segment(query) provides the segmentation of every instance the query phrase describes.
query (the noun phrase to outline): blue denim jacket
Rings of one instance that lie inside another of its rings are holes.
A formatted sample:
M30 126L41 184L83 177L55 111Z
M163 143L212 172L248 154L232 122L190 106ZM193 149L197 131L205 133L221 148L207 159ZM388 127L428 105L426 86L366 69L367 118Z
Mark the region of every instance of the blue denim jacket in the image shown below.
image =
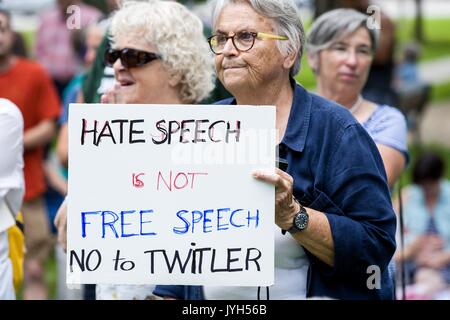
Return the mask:
M333 102L308 92L299 85L295 84L293 102L285 134L279 147L289 164L287 171L294 179L294 196L305 206L325 213L331 227L335 253L334 258L334 267L328 266L305 249L310 263L307 278L307 297L315 297L324 296L339 299L394 299L393 291L387 267L395 251L395 239L396 219L392 206L384 166L376 145L365 130L346 109ZM203 293L200 286L157 286L154 293L161 296L170 296L182 299L203 299ZM372 265L381 270L380 289L368 286L372 281L368 278L374 274ZM226 99L216 104L236 104L235 99Z

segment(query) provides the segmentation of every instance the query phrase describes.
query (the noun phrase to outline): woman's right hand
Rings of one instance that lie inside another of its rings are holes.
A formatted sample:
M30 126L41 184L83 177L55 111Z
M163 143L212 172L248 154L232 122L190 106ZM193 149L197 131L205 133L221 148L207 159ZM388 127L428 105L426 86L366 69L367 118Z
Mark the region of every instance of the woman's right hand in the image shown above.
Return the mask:
M122 93L120 93L120 84L116 83L113 88L110 89L106 91L106 93L101 96L101 103L104 104L110 104L125 103L125 101Z

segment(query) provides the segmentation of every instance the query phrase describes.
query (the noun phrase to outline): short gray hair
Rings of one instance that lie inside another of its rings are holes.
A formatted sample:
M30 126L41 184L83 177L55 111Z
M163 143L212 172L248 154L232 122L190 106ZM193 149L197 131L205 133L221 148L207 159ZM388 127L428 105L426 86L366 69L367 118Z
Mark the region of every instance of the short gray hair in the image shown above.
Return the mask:
M9 10L2 8L2 6L0 3L0 14L2 14L7 18L8 22L8 29L11 29L11 12Z
M134 36L142 37L150 44L155 46L163 61L170 71L181 77L181 95L183 102L188 103L199 102L208 96L214 87L214 68L213 57L203 33L202 21L182 5L174 1L149 0L145 1L125 1L122 6L115 14L112 20L110 30L113 41L119 34L127 37Z
M374 53L377 47L379 35L377 28L368 28L367 22L370 17L367 15L352 9L336 9L325 13L320 16L314 21L308 34L308 52L313 55L316 54L322 50L329 48L332 44L346 36L351 34L361 27L365 28L368 32L372 43L372 52Z
M290 70L290 76L293 77L300 71L302 55L306 40L306 38L302 22L296 4L291 0L217 0L213 13L212 23L214 29L221 11L227 4L234 3L246 2L260 15L273 19L275 23L275 28L278 35L282 35L288 37L288 41L280 41L276 40L278 49L283 56L286 56L294 52L298 55L293 66Z

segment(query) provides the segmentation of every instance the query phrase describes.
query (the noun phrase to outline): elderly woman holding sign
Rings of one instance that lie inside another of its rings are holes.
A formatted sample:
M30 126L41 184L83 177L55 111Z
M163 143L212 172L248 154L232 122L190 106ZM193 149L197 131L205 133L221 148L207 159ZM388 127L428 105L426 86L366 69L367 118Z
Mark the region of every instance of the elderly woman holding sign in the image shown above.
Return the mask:
M305 36L296 6L291 0L218 0L213 15L213 34L209 39L210 48L216 56L215 63L218 76L225 87L235 97L218 104L276 105L276 124L279 134L279 157L288 162L285 172L277 168L274 172L257 171L252 173L256 180L274 185L276 192L275 222L279 228L275 236L275 284L264 291L275 299L303 299L307 297L320 296L342 299L393 299L392 288L381 285L389 279L387 266L395 250L395 215L392 208L383 163L376 146L364 129L344 108L328 100L309 93L294 81L293 77L299 71ZM254 299L260 296L260 288L244 287L219 287L212 284L204 287L158 286L153 293L164 297L193 299Z
M208 50L207 42L202 33L202 24L200 20L179 3L167 1L151 0L147 1L127 1L124 5L115 15L111 23L112 48L105 52L105 62L114 68L117 83L114 88L102 97L102 103L170 104L196 103L207 97L214 86L214 75L212 57ZM97 290L97 299L144 299L151 295L154 286L120 286L98 285ZM55 221L58 231L60 242L66 247L66 239L67 207L65 203L59 211Z

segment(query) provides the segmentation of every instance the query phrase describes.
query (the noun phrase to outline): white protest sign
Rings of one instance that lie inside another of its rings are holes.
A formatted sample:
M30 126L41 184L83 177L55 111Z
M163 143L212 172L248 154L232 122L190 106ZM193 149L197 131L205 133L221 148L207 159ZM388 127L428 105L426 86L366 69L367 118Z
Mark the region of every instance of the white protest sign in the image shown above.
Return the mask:
M154 284L189 284L266 286L274 283L274 187L252 177L251 170L275 168L275 108L263 106L131 105L71 104L69 110L69 169L67 277L67 283Z

